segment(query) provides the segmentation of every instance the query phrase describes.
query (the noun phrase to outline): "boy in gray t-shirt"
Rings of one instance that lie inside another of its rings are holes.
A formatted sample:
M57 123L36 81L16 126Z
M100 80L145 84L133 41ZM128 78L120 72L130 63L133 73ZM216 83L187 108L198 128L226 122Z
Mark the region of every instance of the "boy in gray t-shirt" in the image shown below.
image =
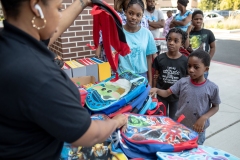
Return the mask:
M188 69L189 77L182 78L167 90L163 90L155 88L152 88L150 92L152 95L157 94L163 97L167 97L172 94L175 94L179 96L178 109L175 115L176 120L184 119L179 122L199 133L198 144L203 144L205 140L205 129L210 125L209 118L217 112L219 108L219 104L221 103L219 95L219 90L217 85L209 80L204 78L204 72L209 71L210 61L210 57L208 53L202 50L196 50L189 55L188 62Z

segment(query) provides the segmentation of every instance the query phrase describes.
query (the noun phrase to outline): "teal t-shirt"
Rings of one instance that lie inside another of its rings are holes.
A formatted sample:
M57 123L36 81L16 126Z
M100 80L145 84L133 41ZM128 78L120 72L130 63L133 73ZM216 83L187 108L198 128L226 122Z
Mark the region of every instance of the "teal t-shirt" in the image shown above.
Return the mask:
M123 30L125 34L127 42L131 50L131 53L123 57L124 56L119 55L119 73L126 71L130 71L137 74L144 73L148 71L147 62L147 58L146 56L153 54L157 52L157 50L153 36L151 32L147 29L143 27L140 27L142 28L138 31L134 33L131 33L127 31L124 29Z
M174 19L177 21L181 21L188 17L189 14L193 14L192 13L191 11L187 11L184 15L180 16L182 15L179 13L174 16ZM188 26L192 23L190 22L184 26L176 26L176 28L179 28L186 32L188 28Z

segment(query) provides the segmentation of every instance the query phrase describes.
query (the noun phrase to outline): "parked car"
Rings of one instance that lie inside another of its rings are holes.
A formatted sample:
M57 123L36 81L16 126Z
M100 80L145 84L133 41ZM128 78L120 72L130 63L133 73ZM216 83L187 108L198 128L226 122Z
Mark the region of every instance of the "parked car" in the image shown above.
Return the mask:
M207 12L209 13L204 13L204 24L209 24L212 23L210 24L215 23L219 23L224 21L224 17L217 13L213 12Z
M230 10L217 10L213 11L213 12L217 13L226 18L230 16Z

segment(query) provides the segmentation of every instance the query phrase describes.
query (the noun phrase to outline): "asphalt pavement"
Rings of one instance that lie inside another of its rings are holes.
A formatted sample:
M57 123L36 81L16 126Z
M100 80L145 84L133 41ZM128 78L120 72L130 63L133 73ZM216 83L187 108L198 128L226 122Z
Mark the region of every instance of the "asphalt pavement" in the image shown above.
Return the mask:
M219 32L214 32L214 34L216 38L216 52L213 58L214 61L216 61L234 65L240 66L240 31L235 33L228 33L222 32L222 33L218 31Z

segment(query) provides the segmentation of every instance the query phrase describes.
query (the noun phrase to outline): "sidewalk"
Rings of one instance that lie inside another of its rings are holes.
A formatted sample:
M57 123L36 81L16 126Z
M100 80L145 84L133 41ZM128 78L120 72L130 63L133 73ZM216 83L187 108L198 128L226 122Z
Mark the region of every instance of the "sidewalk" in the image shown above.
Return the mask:
M223 29L215 29L211 28L210 30L213 32L220 33L239 33L240 31L240 29L227 30Z
M221 63L216 62L212 61L211 64L208 78L212 81L216 83L219 87L221 102L219 111L211 118L211 122L210 126L207 130L206 136L207 138L204 145L214 147L223 150L232 154L240 158L240 135L239 137L240 129L240 84L239 86L240 78L240 66L233 66Z

